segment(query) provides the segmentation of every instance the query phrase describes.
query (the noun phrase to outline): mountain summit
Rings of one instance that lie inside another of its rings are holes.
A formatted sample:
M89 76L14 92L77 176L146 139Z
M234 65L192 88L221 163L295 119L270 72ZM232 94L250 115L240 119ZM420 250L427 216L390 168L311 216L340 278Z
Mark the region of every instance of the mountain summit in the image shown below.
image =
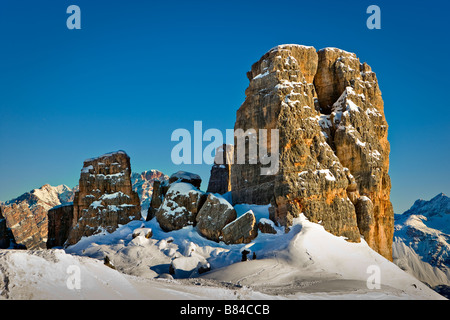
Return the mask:
M442 193L427 201L420 199L415 202L411 208L401 215L396 215L395 224L394 242L393 247L394 262L402 268L412 274L420 280L433 287L440 286L440 290L436 290L450 297L450 198Z
M40 188L34 189L16 198L2 204L3 210L3 215L6 219L8 228L11 229L11 233L15 243L28 249L45 248L46 246L48 231L48 218L47 213L49 209L59 205L69 203L73 200L74 194L74 190L64 185L54 186L46 184Z
M335 48L327 48L317 51L313 47L291 44L278 46L265 53L247 74L250 83L246 91L246 99L237 112L235 130L262 129L279 129L279 171L273 176L260 176L260 168L265 165L233 164L231 172L231 187L233 203L271 204L271 219L280 225L289 227L294 219L302 213L312 222L321 222L327 231L359 243L361 234L370 247L388 259L392 259L392 245L394 217L390 196L391 182L388 174L390 147L387 138L388 127L384 114L384 106L376 75L367 63L361 63L356 54ZM266 149L271 151L271 143L268 138Z

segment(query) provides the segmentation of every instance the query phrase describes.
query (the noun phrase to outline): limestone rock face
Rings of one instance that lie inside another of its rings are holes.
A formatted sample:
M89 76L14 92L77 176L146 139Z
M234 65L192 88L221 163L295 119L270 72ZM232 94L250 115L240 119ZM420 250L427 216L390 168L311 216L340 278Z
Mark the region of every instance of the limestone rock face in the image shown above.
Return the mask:
M80 240L82 236L89 236L103 231L112 232L117 228L119 224L125 224L133 220L139 220L141 217L140 212L141 208L138 194L132 190L131 180L130 178L131 172L130 157L123 151L112 152L96 158L90 159L84 161L84 166L81 172L79 183L79 190L75 195L73 205L73 217L72 226L66 245L71 245L76 243Z
M216 197L212 194L209 194L206 201L201 208L196 218L197 224L197 229L200 234L208 239L218 242L221 240L222 234L222 230L227 224L231 222L237 218L237 214L234 208L225 199Z
M227 244L232 244L249 243L257 237L258 232L256 220L254 213L250 210L235 220L228 224L222 229L223 237L223 241Z
M156 218L161 227L165 231L169 231L178 230L186 226L191 225L195 226L196 222L196 217L201 207L206 199L206 195L191 184L184 182L173 182L170 186L164 198L163 202L156 213Z
M50 209L56 206L73 201L74 191L65 185L53 186L46 184L39 188L31 190L14 199L5 202L4 207L4 216L8 225L15 226L11 231L18 241L17 245L30 248L43 247L42 243L46 243L48 236L48 219L47 214ZM23 239L27 239L27 244L21 242ZM38 233L35 236L36 229ZM23 210L22 213L17 211ZM33 216L34 222L31 219Z
M6 219L7 228L11 229L15 244L26 249L46 249L46 238L41 237L41 231L38 227L33 213L25 202L21 202L18 204L14 203L10 205L3 207L3 214Z
M62 247L68 238L70 231L72 227L73 217L73 203L57 206L53 208L48 211L48 233L47 248L49 249L55 247Z
M324 49L317 52L314 48L296 45L282 45L272 49L253 65L247 75L250 81L245 100L237 112L235 129L279 129L279 169L277 174L266 176L260 174L261 164L233 164L231 173L233 203L271 204L271 219L280 225L290 227L292 219L303 213L312 222L321 222L326 230L336 235L347 237L349 241L359 242L362 234L371 247L387 258L392 259L393 211L390 201L389 156L389 144L387 140L387 125L383 110L383 103L376 76L366 63L361 64L355 54L333 48ZM373 210L358 203L361 196L367 197L373 205ZM373 221L364 225L364 232L358 228L360 221ZM266 147L270 150L270 138Z
M164 180L166 181L154 181L153 184L153 191L152 196L149 207L147 213L146 221L149 221L155 217L156 213L161 205L167 192L169 188L169 186L168 181Z
M331 135L327 142L332 144L339 159L343 166L347 168L354 186L349 186L347 191L355 206L359 227L362 220L366 222L360 232L371 247L387 258L392 259L392 243L394 228L394 218L390 195L391 184L389 174L389 158L390 146L387 138L388 134L388 127L384 113L384 106L376 75L366 63L361 64L356 55L337 49L323 49L318 52L319 58L319 64L316 79L323 79L325 74L336 83L334 90L325 89L320 84L316 86L318 90L319 101L331 95L333 98L339 95L339 99L331 105L331 113L329 117L331 124ZM328 105L323 107L328 112Z
M2 214L2 210L0 206L0 249L5 249L10 247L10 240L11 242L9 231L6 222L6 220Z
M233 160L233 146L225 144L217 149L215 158L213 168L212 166L207 192L222 194L224 194L231 191L231 164Z
M262 217L258 223L258 228L259 232L264 233L276 234L277 232L275 229L274 222L268 219L263 218Z

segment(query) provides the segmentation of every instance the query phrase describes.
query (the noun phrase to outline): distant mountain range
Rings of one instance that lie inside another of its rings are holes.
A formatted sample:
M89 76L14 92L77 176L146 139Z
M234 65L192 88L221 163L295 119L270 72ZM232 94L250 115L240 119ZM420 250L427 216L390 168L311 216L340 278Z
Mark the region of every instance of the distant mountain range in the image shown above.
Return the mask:
M153 181L164 181L169 179L169 177L161 172L157 170L148 170L150 171L145 171L141 173L131 173L131 179L132 187L133 191L137 192L141 201L141 207L142 211L145 211L145 216L149 207L153 190Z
M0 202L0 205L5 206L10 206L14 204L18 205L22 203L26 204L34 214L37 208L41 208L47 211L56 206L72 202L76 191L78 190L78 186L71 188L65 185L53 186L46 184L41 187L25 193L14 199L4 202ZM140 173L132 173L131 178L133 191L137 192L140 198L142 210L147 211L151 199L153 187L153 183L156 179L160 181L169 180L168 176L157 170L151 170Z
M442 193L432 199L427 201L421 199L416 201L412 207L404 213L395 217L395 227L393 249L393 254L394 262L404 270L410 273L423 282L434 288L444 296L449 297L450 290L450 198Z
M39 188L34 189L29 192L25 193L18 197L8 201L1 204L8 206L14 204L19 204L25 201L32 211L36 207L40 206L47 210L59 205L73 201L74 194L77 188L72 189L65 185L53 186L46 184Z

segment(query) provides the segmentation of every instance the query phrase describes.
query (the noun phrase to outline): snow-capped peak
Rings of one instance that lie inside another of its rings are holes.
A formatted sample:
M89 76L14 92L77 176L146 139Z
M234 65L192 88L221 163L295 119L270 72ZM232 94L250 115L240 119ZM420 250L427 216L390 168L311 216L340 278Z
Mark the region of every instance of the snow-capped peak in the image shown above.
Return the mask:
M394 252L394 261L404 261L400 264L409 265L407 268L419 279L431 285L435 285L439 283L446 286L450 286L450 198L444 194L440 193L429 201L418 199L411 208L401 215L396 216L395 231L394 235L395 239L393 246ZM430 270L436 270L432 272L420 272L427 268ZM445 274L447 278L443 282L441 274ZM429 263L429 267L424 265Z
M18 204L25 201L30 208L37 206L41 206L48 210L56 206L73 201L74 190L65 185L53 186L46 184L41 187L34 189L16 198L6 202L5 205Z
M441 215L450 214L450 198L443 193L441 193L428 201L422 199L416 200L413 206L407 211L403 214L410 215L414 214L417 215L419 214L424 216L429 217L436 215Z

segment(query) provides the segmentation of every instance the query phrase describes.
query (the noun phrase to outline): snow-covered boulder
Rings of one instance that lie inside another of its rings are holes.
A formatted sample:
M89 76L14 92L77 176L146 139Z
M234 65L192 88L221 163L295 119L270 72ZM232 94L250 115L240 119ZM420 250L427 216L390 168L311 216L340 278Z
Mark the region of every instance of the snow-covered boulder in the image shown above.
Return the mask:
M189 225L195 225L197 213L198 213L202 205L205 201L206 197L205 193L201 191L189 183L181 182L172 183L166 195L162 204L156 214L156 218L161 227L165 231L169 231L178 230Z
M132 234L132 238L135 238L139 236L142 236L148 239L152 237L153 233L151 228L138 228L134 230Z
M169 271L175 278L185 278L192 277L210 270L210 266L208 262L204 259L199 256L194 255L189 257L183 256L179 257L172 260Z
M236 219L237 213L231 204L223 198L216 196L213 194L209 194L206 201L200 210L196 218L197 224L197 230L200 234L209 239L218 242L221 240L222 234L222 229L229 223Z
M258 230L263 233L277 234L275 233L277 233L274 222L270 220L265 218L261 218L258 223Z
M252 210L250 210L235 220L225 226L222 231L223 235L223 241L227 244L233 244L248 243L252 241L256 237L258 233L257 229L257 225L255 216Z

